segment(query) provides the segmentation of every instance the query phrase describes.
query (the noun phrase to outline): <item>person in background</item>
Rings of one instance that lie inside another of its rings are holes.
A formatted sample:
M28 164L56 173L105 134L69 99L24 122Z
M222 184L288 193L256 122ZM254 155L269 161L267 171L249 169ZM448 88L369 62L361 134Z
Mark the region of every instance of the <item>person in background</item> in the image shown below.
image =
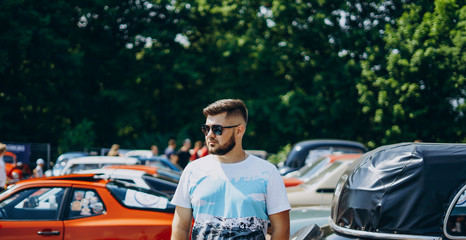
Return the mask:
M110 149L108 153L107 152L107 156L121 156L120 152L119 154L120 145L118 144L113 144Z
M198 156L199 154L199 158L201 158L207 156L209 154L208 149L205 142L204 143L202 147L199 151Z
M165 156L169 159L171 160L171 155L175 153L176 145L176 141L174 139L170 139L168 142L168 145L164 152Z
M179 158L177 154L171 154L170 157L169 161L175 165L180 169L184 169L179 165Z
M210 154L187 165L183 172L179 183L171 203L176 206L172 227L171 240L187 240L191 235L191 239L266 239L269 220L271 227L271 239L289 239L290 229L290 223L289 214L290 206L282 178L275 166L269 162L249 154L245 152L242 146L242 140L245 133L248 117L246 106L241 100L233 99L224 99L213 103L202 110L207 119L201 129L204 134L208 149ZM192 221L194 216L194 225Z
M37 159L36 163L36 167L33 171L33 177L36 178L42 178L44 173L43 168L45 164L45 162L42 158L38 158L40 159Z
M199 152L201 149L203 145L202 141L199 141L199 140L195 142L194 147L194 148L190 150L190 153L191 155L189 160L192 161L193 161L199 158Z
M159 153L159 150L157 145L152 145L151 148L151 156L149 157L157 157Z
M184 140L183 145L176 154L178 157L178 165L183 169L186 167L189 162L191 155L189 151L190 151L191 145L191 140L189 139L185 139L185 142Z
M1 143L0 144L0 192L4 190L6 185L7 176L6 174L5 163L3 159L3 157L6 152L7 148L5 144Z

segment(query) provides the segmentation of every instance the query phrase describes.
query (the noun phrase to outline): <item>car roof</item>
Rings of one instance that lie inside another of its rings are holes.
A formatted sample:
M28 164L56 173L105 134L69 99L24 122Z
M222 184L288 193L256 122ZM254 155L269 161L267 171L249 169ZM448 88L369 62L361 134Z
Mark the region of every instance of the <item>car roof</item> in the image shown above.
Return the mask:
M125 157L137 156L148 157L152 156L152 152L149 150L133 150L129 151L125 153L124 154Z
M106 163L113 164L111 163L120 164L136 164L140 162L138 159L130 157L123 157L103 156L84 156L86 157L81 157L70 159L67 164L78 164L97 163L101 163L108 164Z
M12 185L13 188L31 185L35 185L44 186L52 184L89 184L95 186L101 187L105 187L108 182L105 178L100 178L95 174L68 174L70 175L56 176L41 178L32 178L20 181Z
M341 191L336 192L332 207L332 224L337 227L342 225L346 229L362 232L375 232L409 234L432 234L438 236L442 234L441 224L451 200L466 181L466 144L412 143L401 143L380 147L365 154L355 161L351 167L343 175L340 183Z
M107 168L103 168L101 169L93 169L81 171L80 171L75 174L97 174L116 175L122 175L136 177L140 177L148 174L145 171L128 169L119 169Z
M314 139L312 140L306 140L296 143L295 146L308 146L314 148L316 148L322 146L329 146L327 145L336 146L340 146L357 147L367 152L367 148L362 144L358 142L354 141L335 139Z
M153 166L141 165L112 165L108 166L105 166L104 169L128 169L135 170L144 171L149 174L157 174L158 170L158 167Z

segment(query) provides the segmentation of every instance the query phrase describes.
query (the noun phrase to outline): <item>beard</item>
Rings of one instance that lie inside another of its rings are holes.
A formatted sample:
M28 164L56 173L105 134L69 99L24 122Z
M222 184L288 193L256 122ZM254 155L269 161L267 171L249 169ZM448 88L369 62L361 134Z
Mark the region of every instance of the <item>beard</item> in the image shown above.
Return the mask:
M233 133L229 140L225 144L221 145L219 144L217 148L208 146L208 150L210 154L219 155L224 155L231 151L235 146L236 144L235 138Z

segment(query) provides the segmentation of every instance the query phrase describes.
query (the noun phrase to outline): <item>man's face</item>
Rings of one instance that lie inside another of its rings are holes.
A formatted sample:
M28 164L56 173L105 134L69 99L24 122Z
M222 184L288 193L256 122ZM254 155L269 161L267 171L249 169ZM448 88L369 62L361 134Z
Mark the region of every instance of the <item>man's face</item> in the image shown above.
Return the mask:
M205 137L205 139L207 144L208 150L210 154L218 155L222 155L226 154L232 150L236 145L235 132L235 128L224 128L221 135L215 135L211 130ZM216 115L212 116L208 116L205 124L209 126L215 125L228 126L234 126L240 123L237 118L233 118L225 119L226 113Z

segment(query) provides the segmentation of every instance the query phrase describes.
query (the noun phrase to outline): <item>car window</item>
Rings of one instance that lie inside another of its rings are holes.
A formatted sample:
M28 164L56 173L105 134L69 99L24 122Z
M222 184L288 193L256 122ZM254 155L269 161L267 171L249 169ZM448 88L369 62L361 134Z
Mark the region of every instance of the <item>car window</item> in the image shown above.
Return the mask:
M107 188L111 191L112 195L124 206L130 208L135 208L150 209L158 211L172 211L175 207L169 203L169 196L154 192L149 190L137 188L126 185L121 184L117 182L113 183L107 184Z
M73 190L72 195L72 199L69 207L70 207L68 218L70 219L94 216L104 214L106 211L105 205L103 203L100 197L96 191L92 189L85 189L77 188Z
M463 187L463 190L460 195L456 197L459 199L456 200L448 218L446 227L447 235L453 236L452 238L466 239L466 189L465 191Z
M333 163L324 169L307 182L303 183L303 186L310 186L314 184L319 182L322 179L330 175L330 176L334 174L333 172L337 170L343 163L341 162L333 162Z
M168 168L169 170L170 166L169 165L163 162L159 161L151 161L153 162L149 162L147 165L160 168Z
M294 177L296 178L309 177L311 176L316 172L322 167L326 165L330 160L328 157L323 157L318 160L315 163L306 165L300 169L296 171L290 173L285 176L288 177Z
M309 152L305 160L305 164L311 164L315 162L318 159L324 156L329 155L333 153L333 148L329 147L321 147L309 151Z
M5 155L3 157L4 162L7 163L11 163L11 164L15 163L15 161L14 157Z
M76 164L71 166L68 168L65 174L69 174L81 171L93 169L97 169L100 168L99 164Z
M156 178L152 176L148 175L146 175L142 177L145 182L153 189L164 192L170 194L174 194L174 192L176 189L177 184L164 179Z
M315 162L318 159L322 157L327 155L339 153L344 154L348 154L365 153L360 149L348 147L344 147L332 146L330 147L322 147L314 149L309 151L309 153L306 158L305 162L306 164Z
M8 220L58 220L58 214L63 197L65 188L57 187L44 187L42 188L31 188L24 190L18 192L1 202L0 205L1 218Z

